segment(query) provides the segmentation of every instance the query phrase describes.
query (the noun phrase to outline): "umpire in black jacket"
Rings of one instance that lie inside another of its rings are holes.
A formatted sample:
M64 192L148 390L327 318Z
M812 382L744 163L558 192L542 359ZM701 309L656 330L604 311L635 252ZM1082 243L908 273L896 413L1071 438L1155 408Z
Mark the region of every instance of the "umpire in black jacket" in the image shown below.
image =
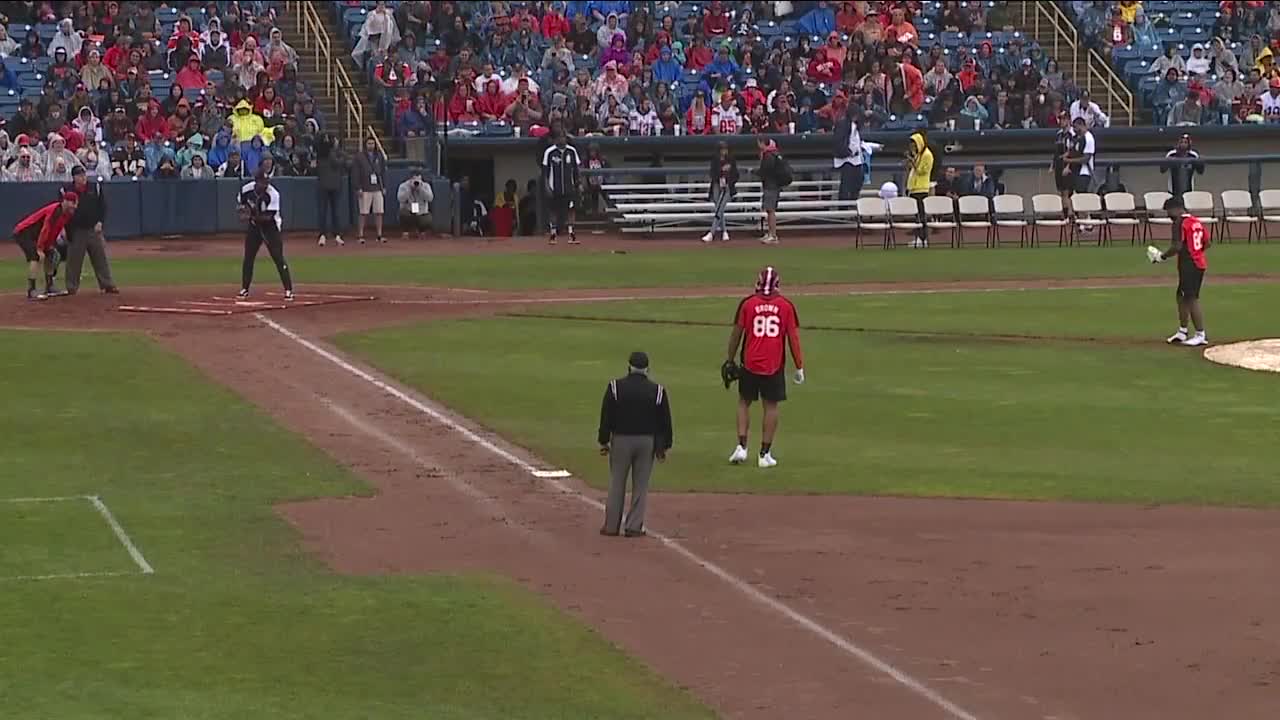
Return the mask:
M626 517L624 533L628 537L643 537L648 486L655 458L663 462L674 441L669 399L664 387L651 381L648 376L649 358L644 352L633 352L628 359L628 375L610 382L604 393L598 437L602 455L609 455L611 480L606 505L605 522L599 533L608 536L618 536L622 525L628 473L632 482L632 503Z
M114 295L118 291L111 274L103 228L106 211L105 200L100 182L89 182L85 169L77 165L72 171L72 182L64 185L63 190L74 191L81 198L76 210L65 231L68 248L65 283L68 295L78 293L84 259L87 251L100 291Z

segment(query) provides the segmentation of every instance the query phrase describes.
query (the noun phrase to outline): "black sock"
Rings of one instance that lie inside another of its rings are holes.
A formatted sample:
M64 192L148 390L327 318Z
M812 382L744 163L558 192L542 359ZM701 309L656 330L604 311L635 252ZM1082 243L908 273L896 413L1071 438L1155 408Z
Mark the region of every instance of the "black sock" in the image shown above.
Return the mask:
M28 278L28 293L34 293L36 287L36 283L35 279Z
M771 449L771 443L762 443L760 451L760 455L763 456L769 453Z
M54 275L45 275L46 291L52 291L54 284Z
M747 441L748 439L746 435L738 435L738 446L745 448L747 445Z

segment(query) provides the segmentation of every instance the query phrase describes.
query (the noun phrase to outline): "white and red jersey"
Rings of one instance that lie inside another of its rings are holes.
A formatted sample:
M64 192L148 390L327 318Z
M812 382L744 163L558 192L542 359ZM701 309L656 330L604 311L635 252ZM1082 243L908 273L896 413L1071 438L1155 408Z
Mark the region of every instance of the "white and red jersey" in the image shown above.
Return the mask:
M718 103L712 113L712 124L715 134L738 134L742 131L743 121L742 116L736 104L726 108Z
M1181 237L1181 246L1179 250L1179 256L1180 262L1189 262L1202 271L1207 269L1207 259L1205 251L1209 245L1209 237L1203 224L1199 219L1192 215L1187 214L1182 217L1180 229Z
M800 369L803 365L798 332L799 322L795 307L788 299L774 291L769 294L757 293L743 299L737 309L735 323L742 331L745 339L741 353L741 365L747 371L759 376L770 376L784 370L787 344L791 348L795 366Z
M1272 123L1280 123L1280 95L1274 95L1270 92L1262 94L1259 98L1263 116L1266 121Z

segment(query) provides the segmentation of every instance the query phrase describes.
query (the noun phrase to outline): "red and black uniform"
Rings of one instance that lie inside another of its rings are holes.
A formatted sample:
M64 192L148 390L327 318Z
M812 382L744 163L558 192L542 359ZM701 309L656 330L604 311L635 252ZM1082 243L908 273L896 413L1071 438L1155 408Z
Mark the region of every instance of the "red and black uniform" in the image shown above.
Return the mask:
M1178 233L1178 261L1179 283L1177 289L1177 298L1191 300L1199 298L1204 275L1207 270L1206 250L1209 245L1209 236L1202 222L1193 215L1185 214L1182 218L1180 224L1176 226Z
M785 367L787 345L792 349L794 365L802 369L803 363L798 333L799 323L796 307L776 290L776 281L767 278L763 287L741 301L736 312L735 323L745 338L742 344L740 360L741 371L738 383L740 397L750 403L760 398L768 402L780 402L786 399Z
M28 262L37 262L40 258L38 253L46 253L54 246L57 239L71 220L74 214L62 211L62 201L58 200L42 207L22 220L14 227L13 234L14 241L21 247Z

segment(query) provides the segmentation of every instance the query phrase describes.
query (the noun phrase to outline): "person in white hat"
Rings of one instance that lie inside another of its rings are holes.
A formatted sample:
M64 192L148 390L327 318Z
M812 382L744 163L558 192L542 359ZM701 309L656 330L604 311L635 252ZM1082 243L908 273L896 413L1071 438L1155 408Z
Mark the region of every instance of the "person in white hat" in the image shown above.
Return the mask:
M1201 77L1209 75L1211 64L1211 59L1207 56L1204 44L1197 43L1192 46L1192 54L1190 58L1186 60L1185 67L1187 73L1193 73Z

